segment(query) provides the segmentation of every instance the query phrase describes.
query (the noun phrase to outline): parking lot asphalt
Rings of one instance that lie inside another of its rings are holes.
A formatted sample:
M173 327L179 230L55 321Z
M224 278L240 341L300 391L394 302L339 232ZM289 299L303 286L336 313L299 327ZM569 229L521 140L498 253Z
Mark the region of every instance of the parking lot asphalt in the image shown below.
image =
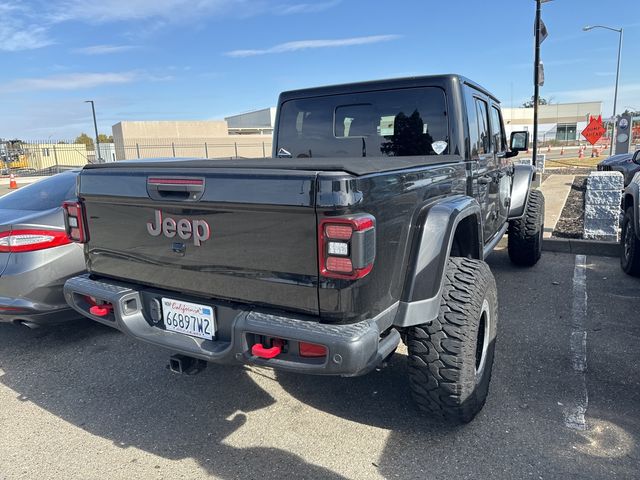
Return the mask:
M504 250L493 253L489 260L499 288L500 322L493 379L487 404L475 420L466 426L446 426L417 413L409 397L404 350L396 354L387 368L360 378L323 378L280 373L260 368L209 366L202 374L190 377L173 375L165 367L170 352L132 340L116 331L83 320L53 329L30 330L12 325L0 324L0 479L26 478L107 479L280 478L518 479L639 478L640 461L640 280L623 275L615 258L546 253L532 270L512 267ZM584 412L584 431L577 419Z
M8 185L0 185L0 197L12 191L9 187Z

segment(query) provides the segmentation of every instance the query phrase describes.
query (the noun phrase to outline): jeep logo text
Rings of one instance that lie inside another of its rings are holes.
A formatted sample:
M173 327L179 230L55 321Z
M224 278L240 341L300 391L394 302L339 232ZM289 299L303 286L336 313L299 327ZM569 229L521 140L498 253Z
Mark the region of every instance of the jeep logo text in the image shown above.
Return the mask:
M195 246L200 246L202 243L210 238L210 225L204 220L195 220L191 221L185 218L176 220L170 217L163 218L162 210L155 210L155 220L147 223L147 229L149 234L153 236L158 236L162 234L168 238L173 238L177 235L182 239L187 240L193 238L193 242Z

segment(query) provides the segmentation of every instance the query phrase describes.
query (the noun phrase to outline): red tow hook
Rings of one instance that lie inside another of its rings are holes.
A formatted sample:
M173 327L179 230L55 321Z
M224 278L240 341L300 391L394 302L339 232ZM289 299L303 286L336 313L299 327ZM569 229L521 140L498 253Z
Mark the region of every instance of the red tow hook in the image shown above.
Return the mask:
M90 306L89 312L93 315L100 317L104 317L108 315L112 310L113 308L111 304L105 304L101 305L95 305L91 307Z
M262 358L269 359L273 358L279 355L282 351L283 341L274 340L274 346L270 348L266 348L260 343L252 345L252 355Z

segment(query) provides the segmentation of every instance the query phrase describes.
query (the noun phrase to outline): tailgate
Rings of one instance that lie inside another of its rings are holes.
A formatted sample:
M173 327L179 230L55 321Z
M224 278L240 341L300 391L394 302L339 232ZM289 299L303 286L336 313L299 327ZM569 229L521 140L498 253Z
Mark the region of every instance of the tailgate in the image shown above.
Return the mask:
M297 172L281 170L181 169L177 163L169 167L146 169L139 168L85 169L80 176L80 196L85 203L89 235L87 248L89 272L166 289L219 299L291 309L318 315L318 275L316 221L314 195L316 172Z

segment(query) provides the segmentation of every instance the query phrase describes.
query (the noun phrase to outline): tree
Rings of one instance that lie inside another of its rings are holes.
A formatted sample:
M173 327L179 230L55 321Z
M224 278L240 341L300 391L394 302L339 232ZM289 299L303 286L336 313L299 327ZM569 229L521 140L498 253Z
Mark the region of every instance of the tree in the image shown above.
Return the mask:
M99 134L98 137L98 139L101 144L104 143L113 143L113 136L109 135L108 137L106 134Z
M81 143L85 145L88 150L93 150L94 148L94 142L92 138L90 137L85 133L82 133L76 138L74 143Z
M538 101L538 105L548 105L552 104L553 100L554 99L550 96L548 100L542 97L539 97ZM530 101L524 102L521 107L528 108L533 108L534 104L534 97L532 96Z

